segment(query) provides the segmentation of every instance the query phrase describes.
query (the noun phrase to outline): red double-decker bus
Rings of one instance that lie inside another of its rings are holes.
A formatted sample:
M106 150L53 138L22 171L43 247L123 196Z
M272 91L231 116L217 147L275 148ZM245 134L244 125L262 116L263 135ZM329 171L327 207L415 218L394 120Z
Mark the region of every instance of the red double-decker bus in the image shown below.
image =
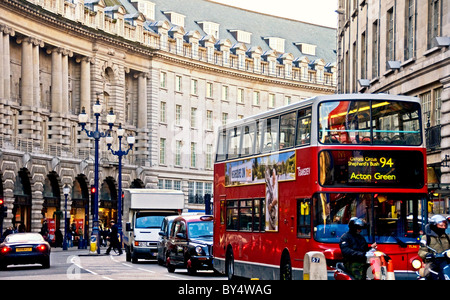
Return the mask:
M349 94L316 97L240 120L220 128L214 172L214 266L217 271L227 274L229 278L236 276L265 279L303 279L303 261L305 253L318 250L324 253L329 266L334 266L342 257L338 243L342 234L348 230L348 223L351 217L363 218L369 224L363 234L368 243L377 243L379 249L393 258L396 278L416 277L410 262L417 258L419 236L426 220L426 150L422 125L420 100L412 97L387 95ZM332 277L332 267L327 274Z

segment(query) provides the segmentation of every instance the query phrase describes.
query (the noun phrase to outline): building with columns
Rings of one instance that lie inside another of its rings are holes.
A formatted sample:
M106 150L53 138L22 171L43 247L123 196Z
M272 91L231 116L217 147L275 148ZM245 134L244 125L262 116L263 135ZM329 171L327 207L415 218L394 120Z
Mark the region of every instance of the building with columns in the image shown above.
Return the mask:
M137 137L133 149L123 160L122 188L170 188L182 190L186 197L186 210L204 210L204 194L212 194L213 166L215 155L216 129L218 125L316 95L334 93L337 73L335 63L335 29L257 13L203 0L180 1L76 0L0 0L0 195L6 201L7 215L3 221L3 230L11 225L35 232L39 231L45 218L52 230L63 230L65 197L61 191L66 184L71 189L67 203L71 226L76 228L77 236L88 236L92 222L89 189L94 180L94 141L84 133L78 123L78 116L83 108L89 116L87 129L94 130L95 123L92 108L97 99L102 105L99 126L101 131L107 131L106 116L112 109L117 118L112 131L114 141L112 148L118 150L117 129L120 123L126 134ZM104 224L117 217L117 190L118 158L108 151L105 140L100 139L99 220ZM128 148L124 138L122 149Z
M418 97L422 100L423 110L422 121L426 131L428 174L428 187L434 204L433 213L449 214L450 180L450 31L450 0L407 0L403 1L387 0L339 0L339 14L337 40L338 93L381 93L398 94Z

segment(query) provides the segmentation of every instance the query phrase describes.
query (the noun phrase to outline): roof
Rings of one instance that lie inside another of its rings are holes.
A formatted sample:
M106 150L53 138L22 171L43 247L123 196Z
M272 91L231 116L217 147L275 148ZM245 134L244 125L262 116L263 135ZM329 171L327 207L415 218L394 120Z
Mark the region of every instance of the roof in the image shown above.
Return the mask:
M332 63L336 61L336 29L323 26L246 10L218 3L208 0L151 0L155 5L155 21L170 21L164 12L175 12L185 16L185 24L184 29L186 33L194 30L198 31L202 36L206 35L200 23L205 21L220 24L219 33L219 40L226 39L231 41L232 45L238 43L232 32L236 30L240 30L251 33L251 43L246 45L248 49L255 47L260 47L263 53L271 50L266 39L270 37L275 37L285 39L285 53L291 53L296 58L305 56L312 61L318 59L322 59L327 63ZM107 0L109 6L120 4L124 6L128 14L133 14L137 12L135 6L128 0ZM316 55L310 55L302 53L299 46L300 43L307 44L316 45Z

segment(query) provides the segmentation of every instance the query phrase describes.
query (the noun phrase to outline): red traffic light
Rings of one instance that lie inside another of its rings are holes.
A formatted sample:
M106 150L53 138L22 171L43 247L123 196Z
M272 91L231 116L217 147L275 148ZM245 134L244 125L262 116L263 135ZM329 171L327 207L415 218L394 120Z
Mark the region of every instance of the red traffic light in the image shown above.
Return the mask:
M93 187L91 187L91 192L92 194L96 193L96 189L93 185Z
M0 198L0 205L3 205L4 203L4 199Z

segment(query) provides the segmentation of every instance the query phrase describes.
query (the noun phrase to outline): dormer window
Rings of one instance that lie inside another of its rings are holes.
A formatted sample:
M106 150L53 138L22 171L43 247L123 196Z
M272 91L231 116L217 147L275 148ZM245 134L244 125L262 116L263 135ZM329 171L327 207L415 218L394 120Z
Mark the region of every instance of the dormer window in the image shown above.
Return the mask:
M251 37L252 33L240 30L230 30L230 34L231 32L232 34L237 41L238 42L248 44L252 43L251 42Z
M268 42L268 44L271 49L276 51L280 53L284 53L285 51L285 39L280 38L276 37L268 37L264 39Z
M135 0L131 0L132 4L136 7L138 11L144 14L147 20L155 20L155 3L153 3L149 1Z
M164 13L172 24L175 25L183 27L185 26L185 16L176 12L168 11L169 12L164 12Z
M310 55L315 56L316 54L316 48L317 46L312 44L304 43L295 43L296 46L300 48L299 49L302 53L306 55Z
M220 24L212 22L206 21L198 22L198 23L202 28L202 29L206 34L214 36L215 39L219 39L219 30Z

